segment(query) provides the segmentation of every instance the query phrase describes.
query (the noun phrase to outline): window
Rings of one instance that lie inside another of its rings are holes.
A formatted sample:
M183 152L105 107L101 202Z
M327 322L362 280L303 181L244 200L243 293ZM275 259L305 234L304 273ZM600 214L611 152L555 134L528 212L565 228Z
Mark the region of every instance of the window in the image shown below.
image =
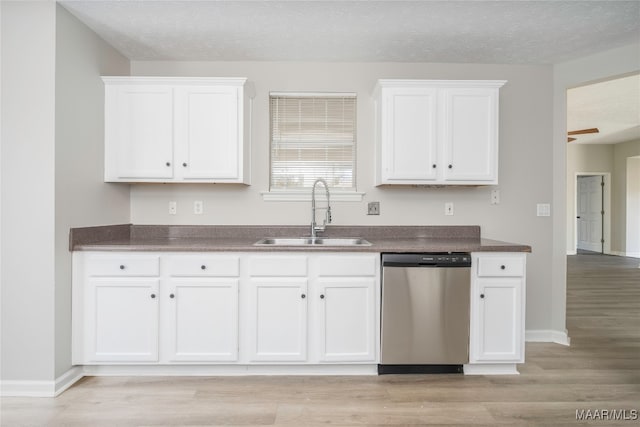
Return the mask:
M355 192L356 188L356 98L355 94L335 94L331 93L309 94L272 94L270 96L271 127L270 178L270 192L292 192L310 189L317 178L324 178L333 192Z

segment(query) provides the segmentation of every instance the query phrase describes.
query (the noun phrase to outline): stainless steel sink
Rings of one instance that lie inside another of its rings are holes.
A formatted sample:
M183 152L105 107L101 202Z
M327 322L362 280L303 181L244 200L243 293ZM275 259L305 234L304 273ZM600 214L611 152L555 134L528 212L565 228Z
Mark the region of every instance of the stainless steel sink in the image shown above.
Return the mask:
M253 245L262 246L371 246L370 242L361 238L331 238L317 237L315 238L304 237L300 238L269 238L261 239Z

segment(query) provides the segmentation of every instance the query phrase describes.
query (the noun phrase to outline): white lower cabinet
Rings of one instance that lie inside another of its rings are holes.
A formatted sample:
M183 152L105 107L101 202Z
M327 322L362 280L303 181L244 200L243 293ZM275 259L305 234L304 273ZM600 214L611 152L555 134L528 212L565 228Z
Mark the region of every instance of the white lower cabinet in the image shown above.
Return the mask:
M290 278L271 278L251 279L249 286L249 297L247 333L249 337L248 357L250 362L303 362L307 360L307 280L302 278Z
M318 303L318 354L320 362L336 362L351 361L355 362L376 361L376 330L375 326L376 312L375 296L376 282L374 278L323 278L318 281L317 293L314 297Z
M478 306L477 339L474 355L474 361L503 361L522 362L522 331L521 312L520 308L522 299L522 280L516 279L495 278L497 279L479 279L477 283L478 293L476 297L480 299Z
M238 279L217 278L207 279L171 279L162 297L166 307L163 326L164 358L169 362L235 362L238 358Z
M470 339L470 364L512 367L515 372L515 364L524 362L525 277L525 254L515 253L480 253L472 256L471 328Z
M84 360L89 363L106 362L158 362L158 309L159 279L108 278L90 279L86 287L84 338Z
M162 355L161 362L234 362L238 360L239 330L238 324L240 259L238 255L189 254L191 255L168 255L163 257L164 275L161 311L161 329Z
M209 362L235 362L238 358L238 319L239 257L200 255L161 255L133 253L77 253L73 255L72 339L74 364L129 364Z
M379 254L301 254L297 253L263 254L213 254L203 253L181 254L74 252L73 257L73 363L77 365L175 364L208 365L220 364L263 365L361 364L374 366L378 359L379 311Z

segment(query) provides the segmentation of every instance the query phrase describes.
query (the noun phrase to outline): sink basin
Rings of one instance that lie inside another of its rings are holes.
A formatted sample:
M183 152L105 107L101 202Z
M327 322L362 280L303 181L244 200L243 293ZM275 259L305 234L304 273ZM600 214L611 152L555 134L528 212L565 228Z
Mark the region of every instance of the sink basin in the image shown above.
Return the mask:
M371 246L370 242L361 238L332 238L318 237L314 238L306 237L300 238L266 238L258 241L253 245L262 246Z

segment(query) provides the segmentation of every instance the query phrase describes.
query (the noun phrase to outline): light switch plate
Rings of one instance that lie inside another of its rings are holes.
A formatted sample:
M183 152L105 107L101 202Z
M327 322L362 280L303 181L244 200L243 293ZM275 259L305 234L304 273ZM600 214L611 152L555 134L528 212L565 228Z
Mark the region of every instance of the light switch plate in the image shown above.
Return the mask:
M170 201L169 204L169 214L172 215L176 215L177 213L177 202L175 201Z
M550 204L544 204L540 203L542 204L537 204L537 216L542 217L549 217L550 215Z
M454 207L452 202L448 202L446 203L445 204L445 215L450 216L454 215Z

